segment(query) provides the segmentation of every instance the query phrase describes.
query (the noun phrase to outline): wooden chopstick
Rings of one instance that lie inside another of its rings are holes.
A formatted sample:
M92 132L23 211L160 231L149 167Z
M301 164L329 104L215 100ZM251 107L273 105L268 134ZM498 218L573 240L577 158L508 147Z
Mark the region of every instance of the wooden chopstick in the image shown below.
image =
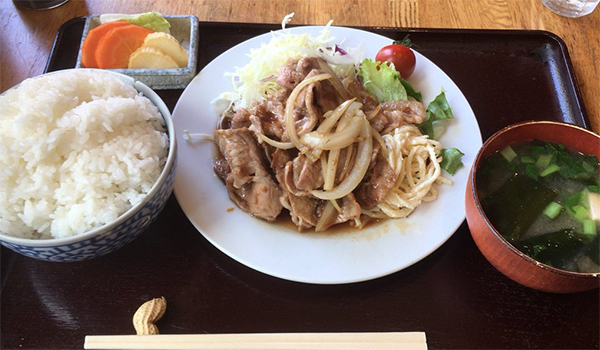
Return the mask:
M85 337L84 349L132 349L179 350L184 349L209 350L338 350L427 350L425 332L386 332L360 333L348 332L346 333L274 333L252 334L194 334L178 335L174 334L164 335L89 335Z

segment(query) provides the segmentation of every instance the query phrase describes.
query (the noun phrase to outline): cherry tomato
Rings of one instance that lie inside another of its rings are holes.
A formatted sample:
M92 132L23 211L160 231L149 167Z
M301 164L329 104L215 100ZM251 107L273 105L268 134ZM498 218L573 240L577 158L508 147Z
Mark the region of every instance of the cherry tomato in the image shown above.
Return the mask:
M400 74L402 78L406 79L410 77L414 71L416 63L414 52L408 47L398 43L393 43L395 44L388 45L382 48L377 54L375 60L381 62L393 63L395 68Z

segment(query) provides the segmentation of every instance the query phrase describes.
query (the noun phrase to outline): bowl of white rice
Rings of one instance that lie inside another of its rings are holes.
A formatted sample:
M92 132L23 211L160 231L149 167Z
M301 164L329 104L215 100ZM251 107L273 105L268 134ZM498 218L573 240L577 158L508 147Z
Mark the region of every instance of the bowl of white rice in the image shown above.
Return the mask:
M144 84L122 74L94 69L67 69L28 79L0 95L0 243L11 250L36 259L61 262L86 260L112 252L135 239L153 222L162 210L173 190L176 156L175 132L169 110L159 96Z

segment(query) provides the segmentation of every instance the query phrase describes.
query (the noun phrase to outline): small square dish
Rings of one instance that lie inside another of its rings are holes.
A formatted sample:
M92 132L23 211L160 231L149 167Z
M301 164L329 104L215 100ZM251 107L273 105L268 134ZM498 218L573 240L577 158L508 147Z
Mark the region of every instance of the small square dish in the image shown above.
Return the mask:
M170 23L170 34L176 38L188 53L189 58L187 66L183 68L161 69L148 69L144 68L128 69L109 69L112 71L130 76L156 90L177 89L183 89L189 84L196 74L197 60L198 32L198 17L191 15L183 16L169 16L165 15L164 18ZM92 15L87 17L82 36L81 43L82 45L89 31L101 24L99 15ZM75 68L83 68L82 63L81 50L79 50Z

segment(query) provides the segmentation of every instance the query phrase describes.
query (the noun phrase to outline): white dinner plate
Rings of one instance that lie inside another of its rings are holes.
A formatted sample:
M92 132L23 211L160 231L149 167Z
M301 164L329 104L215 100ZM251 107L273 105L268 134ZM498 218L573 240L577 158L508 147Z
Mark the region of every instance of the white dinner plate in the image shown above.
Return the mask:
M293 281L320 284L337 284L364 281L394 273L414 264L433 252L452 236L465 218L464 202L465 190L469 170L482 141L477 121L464 95L448 76L428 59L416 52L417 66L410 80L415 88L422 92L425 106L443 90L452 109L454 118L440 140L444 147L456 147L464 153L463 162L465 166L453 176L446 174L452 181L452 185L438 185L439 195L438 200L421 204L407 219L388 220L359 231L351 229L337 229L331 233L300 233L289 225L269 223L253 217L239 209L229 198L223 183L213 172L213 162L215 147L211 142L183 139L184 131L212 134L217 124L218 115L211 103L223 92L232 90L231 80L223 74L245 65L249 60L248 53L270 39L272 34L268 33L246 41L228 50L211 62L198 74L184 91L173 112L173 118L178 139L178 160L174 193L185 214L202 235L225 254L245 265L266 274ZM356 47L363 42L366 58L374 58L380 48L391 43L391 39L365 31L342 27L331 27L330 33L336 40L331 44L343 42L343 47ZM322 31L322 26L290 28L292 33L306 32L315 37Z

